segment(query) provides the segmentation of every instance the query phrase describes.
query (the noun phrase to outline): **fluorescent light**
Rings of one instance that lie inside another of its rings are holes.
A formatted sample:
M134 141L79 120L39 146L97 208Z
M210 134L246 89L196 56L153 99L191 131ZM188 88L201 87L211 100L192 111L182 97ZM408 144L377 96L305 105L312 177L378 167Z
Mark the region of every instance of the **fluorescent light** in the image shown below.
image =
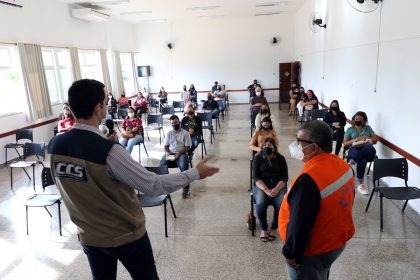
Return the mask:
M264 16L275 15L282 14L285 12L281 11L276 11L274 12L263 12L255 13L255 16Z
M112 0L108 1L104 0L100 0L98 1L94 1L91 3L98 5L105 5L103 6L110 5L118 5L128 3L131 1L129 0Z
M213 10L218 9L221 7L219 6L216 5L212 6L202 6L192 7L186 8L186 11L198 11Z
M218 18L222 18L226 15L211 15L207 16L199 16L196 18L203 19L211 19Z
M129 12L123 12L119 14L121 15L137 15L150 14L153 12L151 11L133 11Z
M257 2L256 7L270 7L277 6L281 4L282 4L286 5L290 3L290 1L278 1L274 2L268 2L258 3Z

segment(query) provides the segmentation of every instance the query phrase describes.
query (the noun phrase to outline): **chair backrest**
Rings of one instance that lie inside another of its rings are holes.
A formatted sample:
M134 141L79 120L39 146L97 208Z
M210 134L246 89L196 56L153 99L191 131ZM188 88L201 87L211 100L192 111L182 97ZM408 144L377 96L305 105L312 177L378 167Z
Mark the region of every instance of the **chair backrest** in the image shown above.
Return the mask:
M175 114L175 110L174 107L162 107L161 111L162 115L173 115Z
M117 111L117 117L118 119L125 118L128 116L127 108L119 108Z
M184 106L184 102L182 101L173 101L173 104L172 104L174 108L182 108L183 110Z
M311 120L315 120L322 119L322 120L324 119L326 114L326 110L320 109L313 109L311 112Z
M51 173L51 169L48 167L43 167L41 174L42 184L42 188L45 190L46 187L50 186L55 185L55 181L54 181Z
M163 119L162 115L158 114L160 115L153 115L149 114L147 117L147 125L154 124L158 124L161 128L163 125Z
M211 113L209 112L200 112L196 114L198 115L197 116L203 121L201 122L206 122L208 127L212 128L212 122L213 122Z
M32 156L42 157L42 162L45 158L45 144L43 143L25 143L24 148L24 159L26 160L27 157Z
M148 171L153 172L159 175L169 174L169 171L167 166L156 166L152 167L145 167Z
M404 180L407 187L408 173L408 166L406 158L397 158L395 159L374 159L373 178L374 183L380 179L384 177L395 177L400 178Z
M19 140L24 139L31 140L29 141L33 142L33 130L31 129L17 129L16 132L16 142L17 144Z

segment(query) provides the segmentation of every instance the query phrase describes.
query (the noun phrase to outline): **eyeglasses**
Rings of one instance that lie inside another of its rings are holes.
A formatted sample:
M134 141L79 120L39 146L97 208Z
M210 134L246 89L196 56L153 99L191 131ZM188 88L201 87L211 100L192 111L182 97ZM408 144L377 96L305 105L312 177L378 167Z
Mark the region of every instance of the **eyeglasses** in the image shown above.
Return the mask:
M307 140L300 139L297 137L296 136L296 140L298 143L299 145L299 142L308 143L309 144L313 144L314 142Z

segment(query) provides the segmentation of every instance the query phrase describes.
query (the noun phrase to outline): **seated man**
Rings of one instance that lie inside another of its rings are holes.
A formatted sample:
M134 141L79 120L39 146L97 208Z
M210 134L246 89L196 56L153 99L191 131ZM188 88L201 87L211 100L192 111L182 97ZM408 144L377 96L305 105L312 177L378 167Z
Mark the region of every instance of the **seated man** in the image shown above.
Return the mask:
M218 102L215 101L214 98L211 93L208 93L207 99L208 100L204 102L203 107L204 112L210 112L213 118L214 117L218 117L220 108Z
M160 162L160 166L177 167L182 171L188 170L189 160L188 153L192 144L191 138L188 131L182 129L178 116L174 115L169 118L173 130L169 131L166 136L164 141L164 145L165 153L162 158ZM182 197L188 199L190 188L189 184L183 188L183 192Z
M191 105L185 109L185 116L181 121L181 127L185 130L190 134L192 144L189 153L192 154L197 147L202 137L202 120L197 116L195 116L195 112L193 106Z

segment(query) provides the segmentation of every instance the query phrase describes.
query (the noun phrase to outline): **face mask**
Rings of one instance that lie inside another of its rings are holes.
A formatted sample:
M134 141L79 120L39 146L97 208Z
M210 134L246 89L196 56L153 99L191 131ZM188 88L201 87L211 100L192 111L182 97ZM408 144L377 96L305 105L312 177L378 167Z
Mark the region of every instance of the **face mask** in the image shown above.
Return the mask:
M267 109L263 109L261 112L264 114L267 114L268 112L268 110Z
M212 99L212 97L210 96L206 99L209 101L213 100Z
M289 147L289 151L292 158L302 161L304 157L304 154L302 148L298 143L296 140L290 144Z
M128 113L128 115L131 119L132 118L134 117L134 113Z
M180 124L175 124L173 126L172 124L172 128L175 130L178 130L180 128Z
M261 94L261 92L257 91L256 94L258 96L262 95Z
M261 129L267 131L272 129L272 127L266 127L262 126Z
M268 155L268 156L273 154L273 148L269 147L264 147L263 150L266 155Z
M192 116L194 113L192 111L188 111L187 114L187 115Z
M331 107L331 110L337 112L338 111L338 107Z
M363 122L361 121L356 121L354 122L356 126L362 126Z
M125 94L122 94L121 97L125 97Z

